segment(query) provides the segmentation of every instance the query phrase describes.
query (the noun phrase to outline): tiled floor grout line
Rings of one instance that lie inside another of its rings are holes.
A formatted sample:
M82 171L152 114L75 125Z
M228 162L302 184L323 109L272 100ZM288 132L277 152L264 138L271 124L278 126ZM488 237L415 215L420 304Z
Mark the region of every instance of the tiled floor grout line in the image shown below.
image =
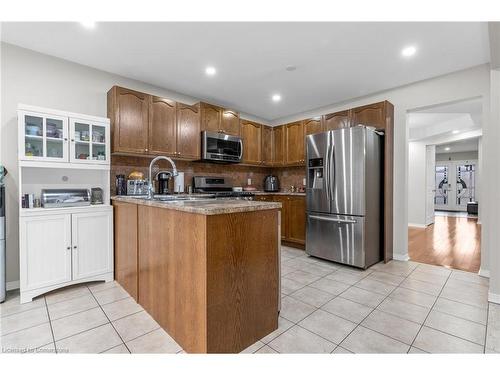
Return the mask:
M57 354L57 347L55 343L55 338L53 330L52 323L49 312L47 303L45 297L44 298L43 296L46 309L48 319L51 332L54 348L55 354Z
M490 310L490 304L488 301L487 313L486 322L485 335L484 344L483 353L486 353L486 349L488 333L488 326Z
M90 288L88 288L92 296L98 305L101 310L108 320L109 323L120 339L125 346L127 350L131 353L130 350L126 344L122 337L113 324L97 299Z
M441 288L439 293L436 299L433 304L429 310L429 311L422 323L422 324L419 329L413 340L411 345L410 348L412 347L421 331L424 326L426 321L433 310L434 307L439 298L447 283L450 278L452 273L450 273L447 278L445 282ZM423 349L417 347L418 349L423 350Z

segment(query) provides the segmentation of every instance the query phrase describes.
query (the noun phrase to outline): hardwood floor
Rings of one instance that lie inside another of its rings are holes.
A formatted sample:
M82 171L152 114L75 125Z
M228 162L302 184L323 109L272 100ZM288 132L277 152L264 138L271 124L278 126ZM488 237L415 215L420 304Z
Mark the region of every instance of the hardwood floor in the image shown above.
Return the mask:
M435 223L424 229L420 228L410 227L408 231L408 237L409 257L413 261L442 266L472 272L478 272L480 264L481 225L477 225L477 218L441 216L435 216Z

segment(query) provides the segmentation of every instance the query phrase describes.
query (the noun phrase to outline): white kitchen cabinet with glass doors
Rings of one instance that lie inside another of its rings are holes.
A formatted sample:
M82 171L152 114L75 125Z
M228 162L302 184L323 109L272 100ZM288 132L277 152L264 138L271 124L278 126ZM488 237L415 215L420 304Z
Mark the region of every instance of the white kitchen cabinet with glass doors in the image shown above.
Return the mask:
M105 118L71 113L62 111L24 105L19 105L18 109L19 135L19 160L23 162L54 162L69 163L73 165L81 164L84 169L86 165L102 166L110 165L110 126L109 119Z

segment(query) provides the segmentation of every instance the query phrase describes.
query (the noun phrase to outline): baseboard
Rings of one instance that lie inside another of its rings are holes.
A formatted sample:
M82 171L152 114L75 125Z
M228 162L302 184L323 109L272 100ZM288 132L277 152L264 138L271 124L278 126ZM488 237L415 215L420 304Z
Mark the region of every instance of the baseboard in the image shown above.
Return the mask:
M408 261L410 259L408 255L409 254L399 254L393 253L393 258L394 260L403 261Z
M496 294L489 292L488 295L488 301L496 304L500 304L500 294Z
M489 278L490 276L490 271L485 269L480 268L478 272L478 275L484 277Z
M6 282L6 290L8 291L18 289L20 288L20 282L21 281L18 280L14 281Z
M409 227L424 228L424 229L427 228L427 225L421 224L412 223L408 223L408 225Z

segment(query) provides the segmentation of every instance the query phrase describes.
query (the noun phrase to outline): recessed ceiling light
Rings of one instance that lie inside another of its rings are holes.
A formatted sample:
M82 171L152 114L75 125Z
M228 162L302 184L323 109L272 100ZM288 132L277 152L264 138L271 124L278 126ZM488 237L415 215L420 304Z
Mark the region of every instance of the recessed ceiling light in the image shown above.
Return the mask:
M210 76L214 76L216 74L216 70L215 67L210 66L205 69L205 71L206 75Z
M408 46L404 48L403 49L401 53L403 57L409 57L414 56L417 50L415 46Z
M450 151L450 147L445 147L444 150L446 151Z
M275 94L273 95L272 96L272 101L277 102L281 101L281 95L279 94Z
M96 22L92 21L81 21L80 24L86 28L89 29L94 29L96 26Z
M457 134L461 132L458 130L454 130L453 129L452 134Z
M294 71L298 68L296 66L292 65L288 65L286 68L287 71L292 72L290 71Z

